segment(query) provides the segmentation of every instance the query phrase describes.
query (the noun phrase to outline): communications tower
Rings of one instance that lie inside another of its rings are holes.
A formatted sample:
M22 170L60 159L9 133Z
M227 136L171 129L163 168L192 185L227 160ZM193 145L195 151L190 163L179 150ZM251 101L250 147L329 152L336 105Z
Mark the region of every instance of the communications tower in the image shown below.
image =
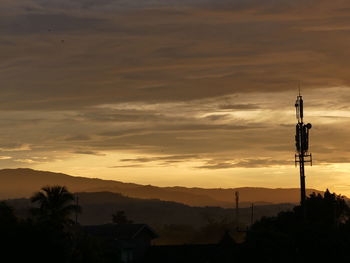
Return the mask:
M300 171L300 187L301 197L300 202L302 207L304 207L304 213L305 211L304 205L306 197L305 176L305 163L309 162L312 167L312 155L309 151L309 133L312 126L310 123L304 124L303 119L303 99L301 95L299 89L299 94L296 101L295 105L296 109L296 117L297 119L295 141L296 145L295 162L295 166L299 163Z

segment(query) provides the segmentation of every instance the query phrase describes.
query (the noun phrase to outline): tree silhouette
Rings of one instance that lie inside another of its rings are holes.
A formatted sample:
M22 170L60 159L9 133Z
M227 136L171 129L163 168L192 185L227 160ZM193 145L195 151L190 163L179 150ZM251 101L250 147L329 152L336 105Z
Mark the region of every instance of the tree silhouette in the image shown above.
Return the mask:
M255 260L259 259L263 262L321 262L332 261L335 259L340 259L347 263L350 259L348 251L348 246L350 243L350 233L349 208L342 196L330 193L327 189L323 196L319 194L312 193L305 201L306 218L304 218L304 212L302 206L296 206L292 211L282 212L275 217L267 217L263 218L254 224L247 234L247 250L255 250L256 252L250 260Z
M327 188L323 196L320 194L313 193L307 198L305 203L306 209L306 217L308 221L314 224L321 224L324 226L333 226L338 225L341 223L345 223L349 218L350 214L350 210L343 197L334 193L330 193ZM299 215L301 215L301 207L297 206L294 211Z
M40 192L35 193L30 199L32 203L38 204L38 208L33 208L32 211L33 215L39 219L39 221L47 221L55 225L65 226L74 224L74 222L71 218L74 213L81 213L81 207L73 203L75 199L73 194L68 191L66 187L62 186L48 186L42 188Z
M117 211L113 214L112 215L112 222L116 224L131 224L134 222L130 220L126 217L125 211Z
M77 225L71 226L73 222L71 219L72 213L80 210L79 206L74 205L74 195L68 191L65 187L59 186L53 186L43 188L32 196L31 201L37 206L32 210L34 218L17 218L12 207L5 202L0 202L0 249L1 253L0 260L11 259L11 262L34 262L38 263L45 262L55 263L70 262L75 263L104 262L101 255L102 251L98 241L86 234L81 226Z

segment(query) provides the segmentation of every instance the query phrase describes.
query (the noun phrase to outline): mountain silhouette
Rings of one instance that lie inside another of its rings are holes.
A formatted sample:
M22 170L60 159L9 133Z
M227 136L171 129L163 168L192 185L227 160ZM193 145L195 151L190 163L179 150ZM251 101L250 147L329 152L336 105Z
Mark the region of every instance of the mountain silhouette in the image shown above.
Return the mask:
M299 203L300 193L298 188L292 188L284 189L280 188L276 189L248 187L224 189L220 188L210 189L201 188L173 187L160 187L149 185L142 185L131 183L125 183L117 181L72 176L64 174L21 168L19 169L6 169L0 170L0 199L27 198L44 186L51 185L63 185L73 192L106 192L119 193L125 196L146 199L157 199L165 201L171 201L192 206L217 206L226 208L230 208L234 207L234 191L240 191L240 207L246 207L253 203L257 205L287 203ZM307 192L309 194L313 192L322 193L320 190L308 189Z
M168 201L163 201L156 199L143 199L127 197L119 194L108 192L86 193L75 193L79 198L79 204L82 208L82 212L79 216L79 223L86 225L94 225L112 223L112 214L118 211L125 211L128 218L137 223L146 223L155 227L172 224L181 225L201 226L207 223L209 218L216 219L221 219L225 218L231 221L235 219L235 209L231 208L209 207L192 207L184 204ZM291 209L294 205L290 204L280 204L276 205L268 205L256 206L254 212L255 221L263 216L273 216L282 211ZM29 199L21 198L23 199L12 199L5 201L10 205L14 207L17 215L23 218L27 217L32 206ZM250 224L251 208L240 208L240 223Z

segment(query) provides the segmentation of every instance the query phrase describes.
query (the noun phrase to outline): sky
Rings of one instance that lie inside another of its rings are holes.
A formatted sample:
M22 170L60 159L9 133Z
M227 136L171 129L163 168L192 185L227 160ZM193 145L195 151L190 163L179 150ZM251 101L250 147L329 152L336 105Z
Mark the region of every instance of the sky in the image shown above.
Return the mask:
M101 0L1 0L0 6L0 168L26 167L83 176L163 186L236 187L248 186L282 188L299 187L299 171L294 164L295 101L300 81L305 104L305 121L312 123L310 150L313 154L314 166L306 168L307 187L323 190L328 188L338 193L350 195L350 73L350 2L337 0Z

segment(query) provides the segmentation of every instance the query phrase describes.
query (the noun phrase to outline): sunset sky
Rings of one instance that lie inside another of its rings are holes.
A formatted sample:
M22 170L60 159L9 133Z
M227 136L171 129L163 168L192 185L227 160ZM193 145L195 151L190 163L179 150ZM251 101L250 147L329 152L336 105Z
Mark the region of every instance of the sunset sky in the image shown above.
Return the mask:
M327 189L350 196L350 1L332 0L109 0L1 0L0 8L0 168L25 167L84 176L163 186L236 187L246 186L269 187L299 187L299 170L294 165L295 101L300 80L305 104L305 121L314 124L311 133L311 150L315 165L306 169L307 188Z

